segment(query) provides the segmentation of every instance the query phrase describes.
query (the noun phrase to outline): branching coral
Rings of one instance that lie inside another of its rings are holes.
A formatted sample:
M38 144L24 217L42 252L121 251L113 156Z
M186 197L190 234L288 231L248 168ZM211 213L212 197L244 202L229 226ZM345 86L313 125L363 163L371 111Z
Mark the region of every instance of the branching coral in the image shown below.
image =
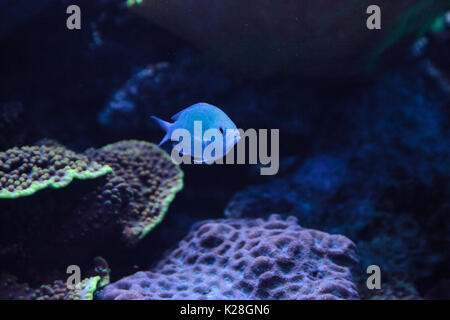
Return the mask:
M90 179L97 178L113 171L108 165L100 165L94 161L90 161L86 156L78 154L63 147L31 146L25 146L20 148L16 147L0 153L0 198L17 198L31 195L40 190L47 188L61 188L67 186L74 179Z
M260 219L244 219L210 220L197 224L179 245L163 259L152 271L136 273L106 287L99 295L104 299L331 299L350 299L359 298L352 280L350 269L356 262L355 244L345 237L300 227L294 217L283 219L275 214L266 220Z

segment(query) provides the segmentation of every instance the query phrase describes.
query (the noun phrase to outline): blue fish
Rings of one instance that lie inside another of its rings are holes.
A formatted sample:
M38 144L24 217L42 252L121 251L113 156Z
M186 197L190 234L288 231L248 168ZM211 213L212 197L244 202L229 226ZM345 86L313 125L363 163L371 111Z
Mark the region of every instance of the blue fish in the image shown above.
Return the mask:
M226 155L240 139L237 127L234 123L222 110L217 107L207 103L196 103L172 116L173 123L162 120L154 116L151 116L160 126L166 133L159 145L160 146L171 139L173 133L178 129L183 129L187 131L191 138L190 150L182 150L175 147L177 151L184 155L189 155L194 158L194 162L201 163L210 163ZM197 154L195 144L201 145L203 151L211 143L216 140L205 138L205 132L212 132L216 132L220 134L223 147L217 152L213 151L211 155ZM198 124L201 124L201 131L198 130Z

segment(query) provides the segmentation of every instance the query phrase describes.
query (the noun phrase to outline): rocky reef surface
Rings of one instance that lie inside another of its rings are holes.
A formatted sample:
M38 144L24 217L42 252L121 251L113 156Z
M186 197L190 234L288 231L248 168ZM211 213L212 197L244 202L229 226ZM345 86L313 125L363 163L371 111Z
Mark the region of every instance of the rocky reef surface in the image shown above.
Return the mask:
M448 243L450 226L447 218L449 210L450 152L450 131L448 125L448 96L438 87L431 87L423 65L415 69L388 74L362 95L356 104L350 104L339 120L347 127L344 138L345 144L334 145L329 134L315 140L318 145L323 144L311 156L290 160L297 164L281 177L257 185L249 186L234 194L223 212L227 217L259 217L275 212L297 216L302 226L322 229L327 232L342 234L356 241L360 253L361 269L359 274L363 274L363 267L373 264L381 265L387 280L405 276L419 282L434 273L436 266L448 264L449 254L442 247L443 243Z

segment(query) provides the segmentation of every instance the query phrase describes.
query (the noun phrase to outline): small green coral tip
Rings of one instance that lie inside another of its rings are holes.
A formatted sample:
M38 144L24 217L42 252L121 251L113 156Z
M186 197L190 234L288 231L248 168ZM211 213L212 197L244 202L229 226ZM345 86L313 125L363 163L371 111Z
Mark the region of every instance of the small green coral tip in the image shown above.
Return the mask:
M100 276L96 276L85 279L79 283L78 288L71 291L69 293L65 299L68 300L93 300L94 296L94 292L95 292L100 282L101 278Z
M437 33L442 32L445 28L446 23L445 20L445 16L443 15L434 20L430 27L430 31L433 33Z
M127 0L127 7L131 7L131 6L140 4L144 1L142 0Z

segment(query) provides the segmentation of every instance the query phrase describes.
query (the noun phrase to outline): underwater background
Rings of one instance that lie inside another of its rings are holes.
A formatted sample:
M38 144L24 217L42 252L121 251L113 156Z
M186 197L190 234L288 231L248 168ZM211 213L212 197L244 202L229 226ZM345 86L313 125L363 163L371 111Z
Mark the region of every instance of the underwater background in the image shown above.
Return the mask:
M379 1L382 12L382 30L368 30L366 25L368 1L273 1L261 0L257 7L246 1L132 1L0 0L0 299L450 299L450 2L446 1ZM260 175L260 165L176 165L170 160L170 146L156 147L164 134L149 115L166 119L200 100L219 106L239 128L280 129L280 170L275 176ZM75 3L81 10L81 30L68 30L66 8ZM381 270L381 290L368 290L366 267L376 264ZM66 286L68 265L80 267L82 285L73 290Z

